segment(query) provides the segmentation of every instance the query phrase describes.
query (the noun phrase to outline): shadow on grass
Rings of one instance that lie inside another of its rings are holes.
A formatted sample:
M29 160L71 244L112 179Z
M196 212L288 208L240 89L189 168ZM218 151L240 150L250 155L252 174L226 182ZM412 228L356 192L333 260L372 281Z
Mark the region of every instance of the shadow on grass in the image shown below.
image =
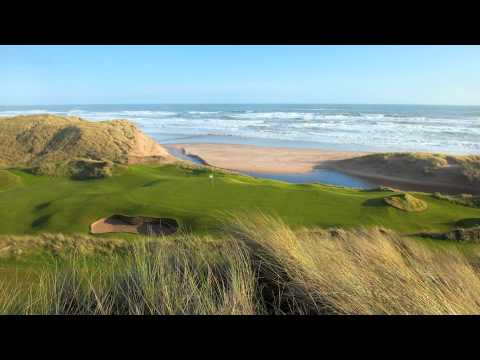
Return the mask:
M209 173L212 172L208 169L204 168L195 168L190 170L189 170L187 174L190 175L197 176Z
M462 219L456 222L455 225L462 228L468 228L480 226L480 218L465 218L467 219Z
M383 196L382 198L378 198L370 199L367 200L362 203L363 206L372 207L383 207L387 205L385 202Z
M157 179L157 180L150 181L142 185L142 187L151 187L157 185L157 184L162 182L165 180L161 180Z
M40 228L47 224L51 217L51 216L52 215L49 214L41 216L33 221L31 225L33 229L34 228Z
M200 221L195 217L191 217L187 216L189 217L183 217L181 222L182 226L182 230L188 233L188 232L192 232L200 226Z
M46 202L36 205L35 208L36 211L40 211L45 209L49 207L50 206L52 202L50 201L48 202Z

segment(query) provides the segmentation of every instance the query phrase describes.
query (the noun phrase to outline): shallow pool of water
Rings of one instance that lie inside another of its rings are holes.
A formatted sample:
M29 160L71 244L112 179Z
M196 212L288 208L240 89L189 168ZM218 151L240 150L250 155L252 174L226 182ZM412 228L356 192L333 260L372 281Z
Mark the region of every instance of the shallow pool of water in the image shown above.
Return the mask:
M368 189L376 187L376 185L368 181L333 170L327 169L316 169L307 173L267 173L247 172L243 172L244 174L259 178L279 180L297 184L304 183L320 183L341 186L356 188Z
M170 154L178 159L195 163L195 164L206 165L205 161L203 161L200 157L193 155L186 154L183 150L184 149L179 149L167 146L165 147Z

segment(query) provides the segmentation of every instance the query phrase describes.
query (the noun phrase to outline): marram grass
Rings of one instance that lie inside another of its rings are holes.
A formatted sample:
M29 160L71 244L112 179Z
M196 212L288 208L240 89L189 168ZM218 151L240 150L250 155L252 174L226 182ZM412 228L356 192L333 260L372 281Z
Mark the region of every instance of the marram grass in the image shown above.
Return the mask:
M8 314L242 314L480 314L480 300L479 253L473 250L466 255L454 247L446 249L428 246L421 242L400 236L391 231L380 228L345 230L303 229L295 231L277 218L261 214L254 216L231 216L231 221L224 225L222 238L181 234L174 239L163 239L140 241L123 254L105 256L101 263L92 265L84 255L73 256L67 263L51 271L40 271L39 281L29 285L0 283L0 313Z

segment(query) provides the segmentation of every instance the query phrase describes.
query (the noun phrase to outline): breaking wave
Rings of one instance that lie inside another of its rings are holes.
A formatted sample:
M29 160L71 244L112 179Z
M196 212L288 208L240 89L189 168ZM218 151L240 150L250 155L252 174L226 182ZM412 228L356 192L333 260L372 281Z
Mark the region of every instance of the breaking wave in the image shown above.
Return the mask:
M355 147L360 146L374 150L437 151L457 153L480 153L480 107L455 107L387 106L347 105L323 106L225 105L173 105L169 106L151 105L86 105L84 106L49 106L16 108L0 107L0 117L42 113L76 116L95 121L111 119L129 119L138 125L142 130L158 139L160 134L174 134L179 137L198 136L220 136L233 139L242 138L257 139L260 145L264 139L304 142L311 144L328 144L332 147L339 145Z

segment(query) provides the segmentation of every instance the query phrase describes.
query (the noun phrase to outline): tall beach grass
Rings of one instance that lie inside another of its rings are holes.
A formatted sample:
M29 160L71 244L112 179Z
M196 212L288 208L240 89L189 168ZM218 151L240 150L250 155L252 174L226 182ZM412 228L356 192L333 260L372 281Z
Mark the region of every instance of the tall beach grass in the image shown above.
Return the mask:
M338 229L303 229L294 231L278 218L259 214L254 216L233 216L217 237L182 234L174 238L148 239L139 242L122 253L104 256L101 261L93 263L84 255L74 255L54 269L42 271L39 275L39 281L29 285L0 283L0 313L29 314L298 314L480 314L480 299L479 254L472 250L468 256L454 247L444 249L428 246L421 242L400 236L389 230L378 228L346 230Z

